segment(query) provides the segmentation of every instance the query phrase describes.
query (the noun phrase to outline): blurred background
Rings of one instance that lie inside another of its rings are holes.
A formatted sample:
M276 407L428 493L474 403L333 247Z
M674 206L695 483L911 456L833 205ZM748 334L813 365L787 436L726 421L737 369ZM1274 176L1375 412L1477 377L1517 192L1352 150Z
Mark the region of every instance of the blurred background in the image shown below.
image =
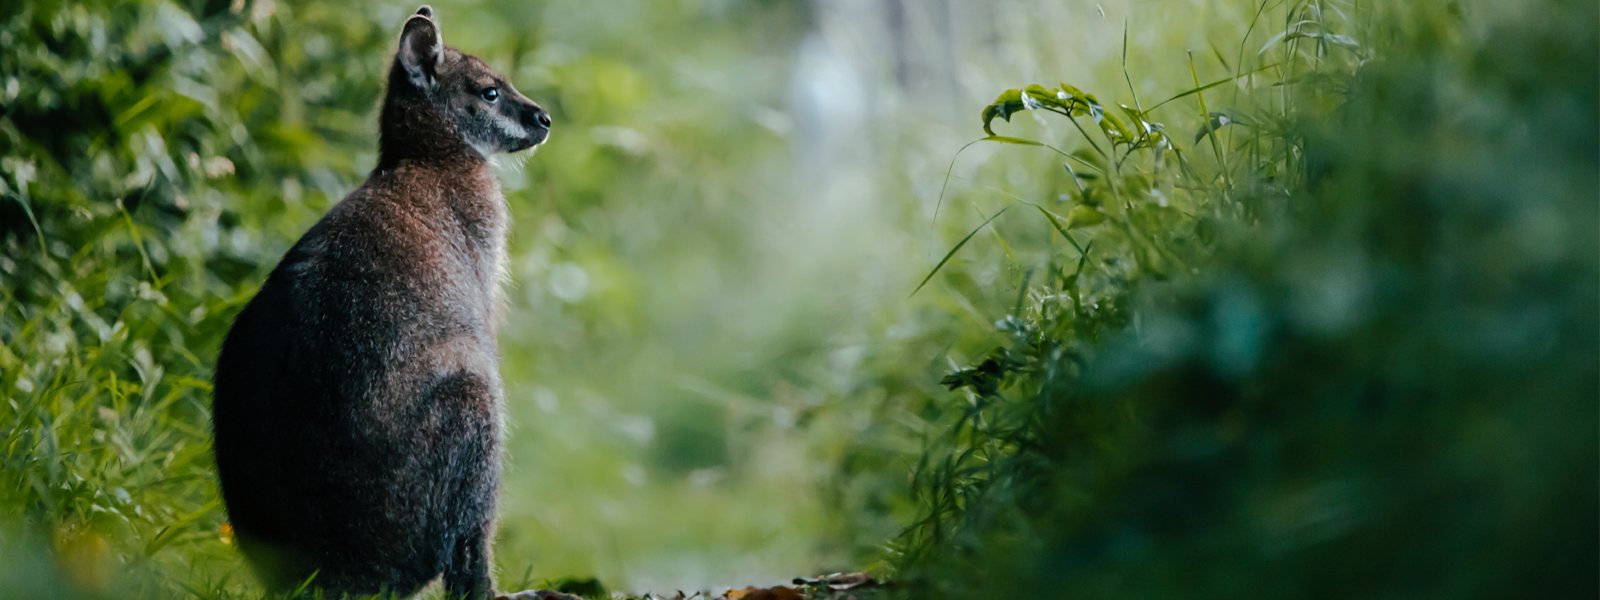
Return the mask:
M1098 252L1025 205L987 230L979 225L1021 199L1061 213L1098 203L1053 151L999 143L963 146L986 135L979 115L1000 92L1032 83L1066 83L1144 112L1201 171L1228 163L1197 131L1209 120L1194 96L1154 105L1208 83L1246 76L1205 93L1212 106L1278 106L1280 118L1256 131L1299 131L1264 164L1323 174L1393 140L1360 137L1313 164L1303 154L1305 129L1343 104L1315 96L1296 114L1280 96L1319 72L1274 70L1271 81L1246 77L1255 69L1292 63L1328 67L1345 95L1361 93L1363 66L1380 56L1367 33L1428 69L1387 72L1392 81L1428 72L1442 99L1408 105L1462 116L1412 133L1446 158L1396 168L1421 190L1465 164L1498 165L1519 173L1506 198L1550 197L1507 218L1510 238L1462 228L1424 239L1491 240L1506 282L1525 264L1570 273L1563 286L1529 293L1554 301L1502 338L1476 340L1520 357L1567 349L1566 378L1542 393L1569 408L1526 423L1468 436L1510 474L1526 466L1499 452L1552 422L1587 423L1549 452L1588 485L1586 493L1523 482L1569 507L1594 507L1592 360L1594 269L1594 131L1581 128L1518 165L1494 162L1516 148L1488 130L1545 138L1549 122L1594 123L1594 52L1594 7L1565 2L1441 3L1414 14L1381 2L845 0L452 0L432 2L447 44L481 57L553 114L552 140L526 161L503 158L496 165L511 208L509 311L500 334L510 427L496 559L504 589L590 575L622 591L740 588L828 571L904 567L908 548L934 541L901 535L941 511L918 479L957 415L987 394L939 383L1019 338L997 320L1045 320L1045 274L1090 257L1097 289L1185 296L1132 254L1141 242L1106 234ZM21 1L0 6L0 343L0 413L7 425L0 496L2 580L45 595L247 597L256 587L232 549L208 456L209 374L221 336L287 248L376 164L376 115L399 26L417 6L393 2L326 3L278 0ZM1318 341L1353 335L1333 356L1360 356L1362 323L1382 330L1378 312L1342 314L1339 294L1389 288L1341 286L1339 277L1444 279L1478 261L1382 271L1383 254L1289 254L1310 216L1273 230L1273 210L1227 209L1240 196L1309 194L1306 176L1277 180L1265 168L1162 188L1191 217L1182 239L1229 240L1228 232L1258 226L1273 243L1227 245L1178 262L1200 276L1243 255L1283 256L1295 266L1231 270L1233 281L1308 273L1286 315L1310 294L1333 303L1298 322ZM1027 111L993 123L998 133L1085 150L1073 123ZM1055 547L1058 566L1089 564L1098 553L1049 545L1071 533L1029 546L960 546L1020 556ZM1329 211L1425 229L1435 213L1372 208ZM1193 189L1235 177L1269 182L1212 204ZM1511 116L1516 90L1549 88L1533 115ZM1135 553L1150 542L1110 537L1094 546ZM1327 247L1386 239L1354 228ZM1311 497L1290 514L1343 514ZM1500 66L1486 51L1536 45ZM1142 321L1106 316L1117 327L1161 322L1159 305ZM1062 487L1041 498L1065 508L1077 500ZM1017 399L1050 387L1007 380ZM1564 323L1579 333L1530 350ZM1553 75L1508 82L1502 74L1530 69ZM1417 390L1458 371L1418 374ZM1467 316L1497 323L1502 313L1486 309ZM1116 465L1138 462L1133 451L1112 453ZM1401 293L1371 306L1409 305ZM1138 488L1107 475L1106 489Z

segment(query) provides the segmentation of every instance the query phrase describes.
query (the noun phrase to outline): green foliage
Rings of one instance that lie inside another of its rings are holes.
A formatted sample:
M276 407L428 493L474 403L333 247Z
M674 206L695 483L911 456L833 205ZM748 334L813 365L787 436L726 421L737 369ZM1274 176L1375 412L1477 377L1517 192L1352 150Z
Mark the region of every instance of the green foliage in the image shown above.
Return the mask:
M352 146L368 146L367 129L382 58L371 54L388 35L357 15L326 7L308 7L292 21L271 5L95 2L9 3L0 13L0 85L5 100L0 122L0 234L6 247L0 265L0 393L5 443L0 449L0 517L9 543L53 548L74 592L156 598L191 593L209 596L249 579L236 569L216 492L209 450L209 363L225 327L294 234L344 192L357 171ZM28 562L9 562L0 571L2 581L46 581ZM312 36L321 41L314 49L297 45Z
M1595 162L1597 158L1594 6L1560 2L1511 16L1487 5L1463 18L1437 7L1351 7L1372 30L1332 27L1338 3L1300 2L1283 7L1283 28L1258 53L1278 77L1252 81L1229 101L1230 112L1210 112L1196 75L1192 92L1203 123L1193 142L1209 144L1215 162L1203 168L1180 154L1167 184L1153 169L1125 172L1111 156L1123 145L1159 156L1160 142L1140 143L1122 122L1096 119L1109 154L1079 127L1100 168L1075 200L1108 216L1070 270L1049 264L1023 274L1015 308L996 324L1006 344L942 382L964 392L942 408L952 415L916 465L913 488L922 516L897 542L898 562L918 597L1215 597L1575 595L1594 590L1597 349ZM994 118L1043 109L1069 119L1104 111L1093 97L1066 85L1008 90L982 113L987 133ZM1570 124L1549 139L1524 135L1556 123ZM1170 214L1151 196L1165 187ZM1127 110L1131 122L1144 124L1146 112Z

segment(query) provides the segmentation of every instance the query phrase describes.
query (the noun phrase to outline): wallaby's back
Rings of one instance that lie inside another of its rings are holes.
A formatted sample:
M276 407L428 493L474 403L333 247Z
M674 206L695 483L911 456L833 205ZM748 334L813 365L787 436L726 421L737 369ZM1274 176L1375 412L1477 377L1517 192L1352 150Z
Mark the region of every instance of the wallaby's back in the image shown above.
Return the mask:
M242 549L271 589L293 587L316 572L314 584L334 592L409 594L442 574L450 592L481 597L491 590L488 568L500 455L500 384L494 327L507 217L501 192L487 162L487 154L531 148L547 136L549 117L476 59L444 46L426 6L404 27L384 106L379 166L364 185L340 202L291 249L238 317L217 361L214 397L215 452L225 500Z

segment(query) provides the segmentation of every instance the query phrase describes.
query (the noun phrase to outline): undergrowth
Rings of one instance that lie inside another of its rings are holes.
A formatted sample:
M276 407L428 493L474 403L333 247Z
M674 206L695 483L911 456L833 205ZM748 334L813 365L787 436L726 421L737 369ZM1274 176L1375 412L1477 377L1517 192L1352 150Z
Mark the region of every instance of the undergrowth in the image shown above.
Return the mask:
M1076 424L1070 431L1043 431L1039 420L1072 400L1060 390L1080 378L1091 356L1135 323L1136 302L1143 287L1187 280L1211 269L1219 235L1282 215L1287 198L1303 189L1306 175L1303 139L1296 135L1293 122L1303 102L1330 102L1348 83L1367 51L1342 31L1350 27L1344 14L1323 16L1319 3L1301 2L1284 9L1286 27L1255 52L1243 51L1251 37L1240 42L1232 77L1202 84L1188 55L1194 87L1146 108L1129 85L1129 102L1107 107L1095 96L1066 83L1007 90L983 110L981 123L987 136L976 141L1046 148L1059 155L1070 188L1053 202L1036 203L1012 197L1023 209L1046 220L1074 254L1025 271L1014 308L994 325L1010 339L978 364L952 373L940 382L951 390L962 390L967 407L921 459L913 473L913 493L923 499L925 515L898 540L910 563L962 533L972 503L1004 489L1011 478L1028 470L1029 450L1040 447L1041 436L1103 437L1117 430L1115 423L1092 420ZM1077 135L1070 153L1052 142L995 134L993 122L1030 110L1043 111L1069 122ZM1173 134L1158 118L1164 106L1168 115L1184 109L1200 116L1196 132ZM1000 216L999 212L951 248L917 288L927 284L972 237ZM1263 2L1257 21L1270 18Z
M349 60L387 45L388 34L362 17L331 7L295 7L237 3L185 8L162 2L9 3L0 13L0 245L0 436L0 552L18 560L0 560L0 582L23 597L234 597L251 582L235 556L211 465L209 416L211 360L228 325L288 242L348 186L369 107L374 101L382 55ZM317 52L305 52L299 42L337 25L343 33Z
M919 597L1271 597L1411 595L1470 597L1593 589L1595 385L1594 29L1566 22L1594 16L1593 6L1556 3L1523 14L1489 5L1393 6L1310 0L1262 4L1235 56L1212 53L1232 75L1144 109L1132 89L1115 109L1070 85L1009 89L982 111L983 141L1043 147L1063 157L1060 176L1071 183L1058 202L1015 202L1051 223L1076 256L1025 267L1014 307L994 324L1008 341L984 358L943 378L955 395L939 407L949 417L917 461L911 479L919 517L891 546L891 560ZM995 135L992 122L1028 109L1069 121L1078 137L1062 142ZM1199 129L1181 134L1160 124L1161 110L1199 113ZM1569 119L1576 125L1553 137L1523 135ZM928 276L927 285L974 236L968 234ZM1556 214L1583 216L1571 227L1544 220Z

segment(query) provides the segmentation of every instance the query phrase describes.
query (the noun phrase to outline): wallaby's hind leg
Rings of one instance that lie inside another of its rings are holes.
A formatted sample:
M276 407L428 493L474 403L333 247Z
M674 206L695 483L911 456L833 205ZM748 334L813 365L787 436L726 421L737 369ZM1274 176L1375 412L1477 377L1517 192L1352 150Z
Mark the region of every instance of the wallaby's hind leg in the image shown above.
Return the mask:
M444 574L444 586L449 598L467 598L478 600L487 597L492 591L492 585L489 574L490 569L488 523L477 532L455 538L450 563Z
M439 457L435 473L440 483L437 504L440 514L435 515L443 558L443 584L450 598L483 599L492 592L490 547L492 542L494 513L500 469L495 392L483 378L467 372L460 372L446 378L434 387L429 399L430 408L440 419L433 422L441 449L449 449Z

